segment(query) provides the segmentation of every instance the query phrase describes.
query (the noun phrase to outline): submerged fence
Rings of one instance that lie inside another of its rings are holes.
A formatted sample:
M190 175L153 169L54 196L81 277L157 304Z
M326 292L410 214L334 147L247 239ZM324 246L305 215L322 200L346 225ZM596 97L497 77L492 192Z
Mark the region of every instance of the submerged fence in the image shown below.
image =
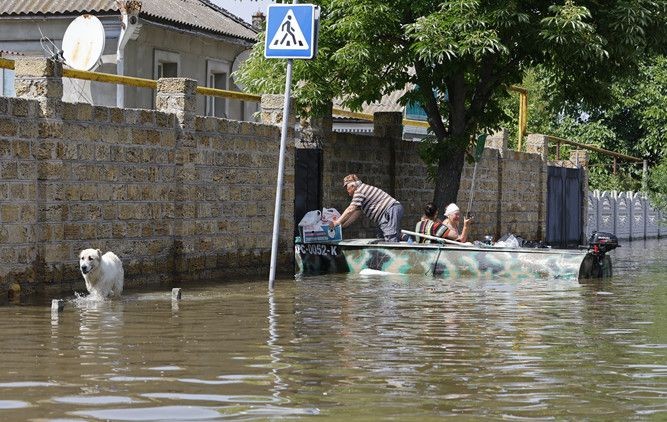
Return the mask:
M632 192L601 191L596 190L588 194L588 212L587 229L588 233L595 231L611 232L617 235L619 239L635 239L657 238L667 235L667 225L665 221L667 215L652 207L648 199L643 194Z

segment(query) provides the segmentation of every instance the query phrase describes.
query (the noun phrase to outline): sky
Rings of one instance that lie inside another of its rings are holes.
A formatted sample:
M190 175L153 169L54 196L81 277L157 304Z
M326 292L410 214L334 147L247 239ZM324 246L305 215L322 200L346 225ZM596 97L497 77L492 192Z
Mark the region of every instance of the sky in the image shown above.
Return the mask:
M270 0L209 0L213 3L221 7L250 23L252 19L252 15L257 11L262 11L266 16L266 7L273 2Z

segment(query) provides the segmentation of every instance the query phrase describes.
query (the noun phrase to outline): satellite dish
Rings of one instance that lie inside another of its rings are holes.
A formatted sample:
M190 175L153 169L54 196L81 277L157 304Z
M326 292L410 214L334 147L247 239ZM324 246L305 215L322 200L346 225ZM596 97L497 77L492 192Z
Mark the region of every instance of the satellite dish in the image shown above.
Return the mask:
M237 55L232 64L232 70L231 68L232 74L232 78L235 84L239 89L243 91L245 90L245 86L236 80L236 79L233 75L233 73L237 71L242 63L247 60L250 55L251 51L250 49L243 51Z
M105 47L105 33L104 28L100 20L92 15L86 14L76 18L70 24L64 34L62 45L63 54L66 64L75 69L82 70L92 70L100 63L100 59Z

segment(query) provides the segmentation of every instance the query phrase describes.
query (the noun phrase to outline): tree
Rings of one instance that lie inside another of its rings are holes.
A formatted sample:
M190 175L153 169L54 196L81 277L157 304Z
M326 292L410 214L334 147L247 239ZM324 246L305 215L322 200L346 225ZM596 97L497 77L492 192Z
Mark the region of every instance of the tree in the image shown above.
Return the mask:
M664 106L667 102L667 56L657 55L642 58L637 71L617 80L611 85L609 102L602 105L579 104L578 108L564 106L562 102L553 102L557 96L557 87L546 85L551 79L546 69L534 68L526 72L522 85L530 90L528 132L548 134L647 159L650 168L667 158L667 135L664 130L667 125L667 111ZM598 153L591 153L589 172L589 185L591 189L610 190L639 190L643 178L642 163L620 161L617 174L612 174L611 158ZM501 125L515 132L518 115L515 98L505 100L503 107L508 117Z
M465 155L473 135L483 128L496 128L503 115L500 100L507 95L506 86L521 82L525 69L539 64L549 69L553 86L558 86L558 98L574 105L584 102L595 103L609 99L610 83L618 76L634 71L639 57L646 52L663 46L667 6L665 0L623 0L564 2L526 0L319 0L322 10L318 59L309 62L297 61L294 67L294 93L303 109L316 114L333 98L342 98L346 106L357 109L409 84L415 88L403 96L402 102L416 101L424 106L434 141L427 162L433 166L436 175L434 201L441 205L456 200ZM249 89L256 92L281 93L284 85L284 62L263 60L263 46L258 44L238 76Z
M664 213L667 213L667 159L655 167L651 169L650 176L648 182L648 194L652 205L660 210Z

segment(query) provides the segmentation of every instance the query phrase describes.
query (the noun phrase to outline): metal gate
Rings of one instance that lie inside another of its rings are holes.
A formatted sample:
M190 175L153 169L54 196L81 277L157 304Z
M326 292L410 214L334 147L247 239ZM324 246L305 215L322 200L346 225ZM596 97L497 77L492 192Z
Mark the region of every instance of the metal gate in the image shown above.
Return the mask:
M298 235L298 224L306 213L311 210L321 209L321 200L322 196L321 177L322 149L301 149L297 148L295 154L295 179L294 186L295 192L294 215L294 222L295 236Z
M549 245L560 247L575 247L583 243L583 219L582 215L583 193L583 169L577 169L549 166L547 184L547 223L546 240Z

